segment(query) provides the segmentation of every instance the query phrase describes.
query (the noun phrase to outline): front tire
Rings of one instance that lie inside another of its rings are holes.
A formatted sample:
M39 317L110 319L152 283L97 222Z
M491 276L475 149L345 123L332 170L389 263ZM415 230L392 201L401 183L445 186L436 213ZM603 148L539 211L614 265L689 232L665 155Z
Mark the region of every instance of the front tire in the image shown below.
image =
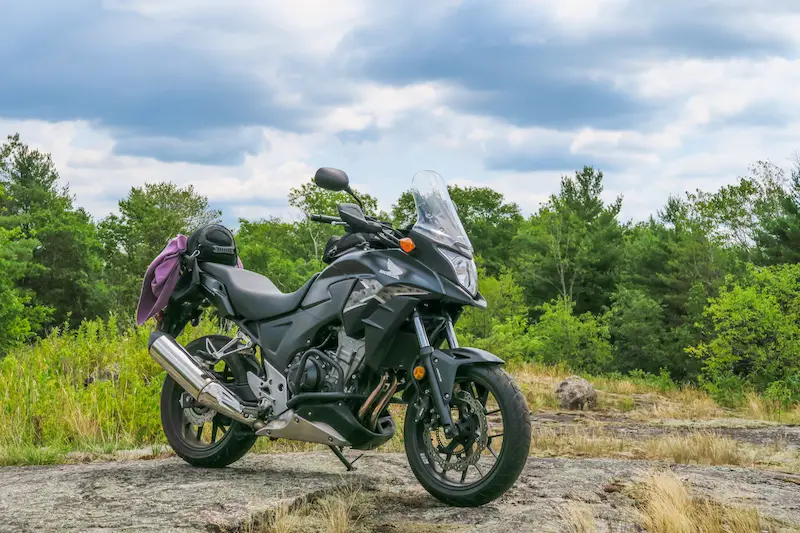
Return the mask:
M425 404L413 403L408 406L404 427L406 455L415 477L428 492L446 504L462 507L476 507L494 500L506 492L517 479L527 461L531 439L531 426L529 413L523 394L507 373L497 365L467 365L460 368L456 378L456 385L451 403L453 419L464 431L458 439L445 439L442 429L431 426L428 414L419 410L430 408Z
M161 402L161 412L162 426L168 442L178 456L193 466L209 468L223 468L243 457L255 443L257 437L250 427L203 407L190 408L186 409L181 406L181 399L186 393L171 377L167 376L162 387ZM231 338L221 335L197 338L186 346L186 350L193 355L199 350L205 349L207 339L217 348L226 344ZM222 382L232 381L233 377L225 362L221 362L212 370Z

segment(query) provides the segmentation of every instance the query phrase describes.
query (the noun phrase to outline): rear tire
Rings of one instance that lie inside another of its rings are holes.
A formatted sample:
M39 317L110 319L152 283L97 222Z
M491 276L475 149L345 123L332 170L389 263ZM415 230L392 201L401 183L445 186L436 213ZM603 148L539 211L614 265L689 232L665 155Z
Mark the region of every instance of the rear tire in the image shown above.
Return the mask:
M430 494L446 504L462 507L473 507L483 505L503 495L516 481L528 458L531 440L531 423L528 409L523 395L508 373L496 365L469 365L460 367L456 380L458 386L475 392L472 397L481 396L480 391L488 397L493 396L495 401L489 409L487 400L483 400L483 410L487 420L500 414L502 418L502 443L497 451L492 446L492 438L488 442L488 448L484 448L477 454L466 453L465 457L478 457L476 464L472 466L481 476L467 483L465 472L473 472L470 467L458 472L454 479L450 478L455 470L438 469L434 464L438 460L431 456L430 446L425 440L433 441L430 428L426 426L426 417L416 423L418 405L412 402L407 409L404 428L406 453L411 468L418 481ZM474 441L468 446L444 447L448 463L457 450L467 451L474 445ZM466 420L477 420L477 415L467 413ZM491 435L493 430L488 425L487 434ZM453 422L458 422L456 413ZM472 428L479 424L473 422Z
M199 409L200 413L212 418L203 425L198 426L187 420L185 409L181 406L180 401L185 392L171 377L167 376L163 384L160 404L162 425L167 440L177 455L193 466L208 468L223 468L237 461L247 453L256 441L257 437L250 427L220 414L216 414L206 409ZM207 336L192 341L185 347L188 352L194 354L196 350L204 349ZM216 347L223 345L231 338L215 334L209 338ZM204 442L203 438L208 438L209 432L204 426L210 426L210 442Z

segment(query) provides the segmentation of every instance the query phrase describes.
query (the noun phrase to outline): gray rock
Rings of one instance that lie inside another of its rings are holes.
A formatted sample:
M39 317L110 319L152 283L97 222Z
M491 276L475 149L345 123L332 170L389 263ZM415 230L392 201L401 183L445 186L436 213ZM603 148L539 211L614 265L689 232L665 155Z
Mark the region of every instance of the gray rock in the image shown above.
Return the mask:
M424 491L411 473L404 455L370 452L357 463L359 470L348 474L331 453L250 455L228 468L217 470L193 468L176 459L36 467L0 467L0 533L34 532L103 533L116 530L131 533L200 533L237 531L238 525L281 504L310 499L347 484L358 484L374 494L377 510L363 518L372 531L456 531L460 533L557 532L566 530L559 510L575 499L584 503L598 522L598 532L636 531L636 515L633 503L623 490L608 490L610 483L623 487L641 480L647 473L668 467L663 463L602 459L530 459L517 482L503 497L481 508L459 509L439 503ZM674 465L670 468L690 485L693 494L712 497L726 503L757 508L763 515L790 524L800 524L800 502L797 485L784 473L739 468Z
M566 409L594 409L597 405L597 394L592 385L586 380L578 376L570 376L558 385L556 389L556 394L560 407Z

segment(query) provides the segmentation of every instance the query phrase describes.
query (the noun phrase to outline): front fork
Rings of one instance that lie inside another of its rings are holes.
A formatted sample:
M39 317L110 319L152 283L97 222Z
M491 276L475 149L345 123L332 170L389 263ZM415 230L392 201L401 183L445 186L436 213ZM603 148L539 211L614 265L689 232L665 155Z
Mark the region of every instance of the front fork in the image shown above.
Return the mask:
M443 391L441 385L442 377L435 365L438 361L434 359L434 349L431 345L419 312L415 310L412 316L413 323L420 347L420 357L422 365L425 369L425 377L430 388L430 395L433 401L433 406L442 423L446 436L451 437L457 437L459 433L458 427L453 422L449 405L451 397L451 391ZM456 339L452 321L448 315L445 330L450 348L457 348L458 344Z

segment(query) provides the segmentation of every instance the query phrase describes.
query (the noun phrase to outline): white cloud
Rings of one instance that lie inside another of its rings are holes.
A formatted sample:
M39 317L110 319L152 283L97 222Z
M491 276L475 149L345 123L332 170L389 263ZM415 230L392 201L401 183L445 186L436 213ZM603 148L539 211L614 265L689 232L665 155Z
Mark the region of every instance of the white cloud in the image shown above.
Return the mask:
M318 166L339 166L348 171L354 184L372 195L386 208L407 188L414 170L433 167L455 183L491 185L531 213L557 189L560 175L573 172L566 162L558 169L560 156L565 161L597 160L613 169L606 172L608 198L625 195L624 215L641 218L661 207L669 195L700 187L712 189L736 179L757 159L770 159L783 165L800 147L800 70L798 26L800 16L766 9L731 10L720 23L727 28L747 27L755 34L771 33L795 44L795 54L726 59L673 54L619 62L618 68L583 73L586 79L613 82L613 87L652 106L639 122L625 127L592 126L573 129L512 125L509 119L460 111L451 102L464 100L473 90L455 83L422 79L391 85L356 76L342 76L339 49L344 39L363 24L409 8L404 5L379 6L362 0L343 2L300 0L289 2L245 0L105 0L105 7L120 13L134 13L153 22L153 32L121 33L111 39L115 46L134 48L138 43L167 43L172 41L252 73L260 84L254 94L270 93L270 102L295 109L319 99L319 114L310 117L298 134L258 125L251 127L266 140L263 148L245 156L241 164L212 166L195 163L169 163L146 157L114 155L115 133L91 121L44 122L0 117L0 132L21 132L24 141L52 153L64 181L69 182L78 202L98 218L115 209L116 200L143 183L168 180L182 185L191 184L234 217L289 213L285 200L289 189L306 181ZM613 35L618 28L646 33L647 25L637 28L638 19L626 17L634 4L626 0L534 0L498 4L497 11L514 26L497 43L523 38L535 42L544 38L529 26L549 20L548 33L575 45L594 35ZM522 172L485 169L488 159L499 157L552 158L555 170ZM461 1L421 4L407 18L416 22L439 17L460 7ZM178 144L180 149L192 149L192 141L151 134L149 141ZM342 142L336 135L345 132L363 132L366 142ZM108 87L109 91L124 91L127 87ZM522 71L530 67L522 62L516 66Z

